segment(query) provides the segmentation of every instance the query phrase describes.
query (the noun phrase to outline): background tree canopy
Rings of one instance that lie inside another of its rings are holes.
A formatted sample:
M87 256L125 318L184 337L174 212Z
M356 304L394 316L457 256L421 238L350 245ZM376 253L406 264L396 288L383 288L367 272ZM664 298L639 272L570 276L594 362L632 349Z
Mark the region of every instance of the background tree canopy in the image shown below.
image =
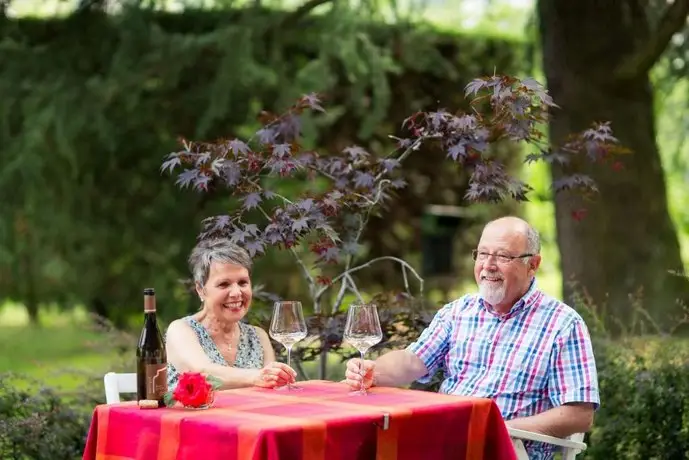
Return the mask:
M255 127L261 108L278 109L294 96L311 90L320 91L328 97L329 115L324 124L307 126L313 143L327 150L357 142L374 153L387 149L391 143L386 135L397 130L405 116L416 110L465 104L460 88L474 76L491 73L496 67L507 73L519 70L520 48L503 39L451 35L405 25L388 26L364 21L352 10L334 5L329 13L314 18L268 10L192 11L180 15L129 8L116 17L93 11L64 18L5 20L0 58L13 64L0 70L2 154L0 193L9 198L2 201L0 288L6 297L25 303L34 318L39 306L56 303L66 308L80 303L122 325L127 314L138 310L139 291L143 284L157 286L166 313L172 317L189 308L180 279L186 277L185 259L204 218L232 205L223 195L202 196L175 191L172 182L159 176L160 159L175 148L178 135L202 140L231 136ZM408 163L410 186L400 198L407 204L374 223L368 233L374 253L419 253L418 226L426 203L460 204L467 178L457 169L437 170L443 153L428 151L432 161L420 155ZM267 281L271 289L285 295L299 295L292 263L275 254L267 256L261 263L285 267ZM373 279L382 282L391 280L384 267ZM514 153L506 146L504 157ZM408 230L398 232L402 221Z

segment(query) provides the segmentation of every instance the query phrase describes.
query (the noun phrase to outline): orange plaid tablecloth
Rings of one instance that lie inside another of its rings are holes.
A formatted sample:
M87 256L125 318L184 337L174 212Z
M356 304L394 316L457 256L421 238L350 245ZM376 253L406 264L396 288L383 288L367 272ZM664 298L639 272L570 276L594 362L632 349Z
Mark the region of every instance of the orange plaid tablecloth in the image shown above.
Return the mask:
M94 411L83 460L121 460L130 459L153 460L260 460L291 459L306 460L369 459L412 460L421 459L512 460L516 458L507 430L497 407L492 400L462 397L419 391L390 388L373 388L368 396L350 396L345 384L323 381L299 382L304 390L294 391L248 388L217 392L213 408L205 410L188 410L181 408L142 410L133 402L98 406Z

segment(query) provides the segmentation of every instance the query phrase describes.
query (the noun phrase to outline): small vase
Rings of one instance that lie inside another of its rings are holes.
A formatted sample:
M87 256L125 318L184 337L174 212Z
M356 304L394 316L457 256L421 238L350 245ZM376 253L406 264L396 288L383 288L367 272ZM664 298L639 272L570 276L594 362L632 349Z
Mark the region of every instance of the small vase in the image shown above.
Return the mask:
M184 408L188 410L203 410L211 408L213 405L215 393L213 390L209 395L208 401L204 404L200 406L197 406L183 405Z

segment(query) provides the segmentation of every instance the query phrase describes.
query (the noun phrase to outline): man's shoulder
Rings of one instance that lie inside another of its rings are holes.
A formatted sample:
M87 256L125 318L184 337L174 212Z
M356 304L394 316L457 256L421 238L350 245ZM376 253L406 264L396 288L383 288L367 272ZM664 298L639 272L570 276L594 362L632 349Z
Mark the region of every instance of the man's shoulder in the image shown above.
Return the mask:
M576 323L586 324L583 317L573 308L564 302L540 290L541 298L539 302L538 309L541 313L550 317L558 329L564 330L568 330Z

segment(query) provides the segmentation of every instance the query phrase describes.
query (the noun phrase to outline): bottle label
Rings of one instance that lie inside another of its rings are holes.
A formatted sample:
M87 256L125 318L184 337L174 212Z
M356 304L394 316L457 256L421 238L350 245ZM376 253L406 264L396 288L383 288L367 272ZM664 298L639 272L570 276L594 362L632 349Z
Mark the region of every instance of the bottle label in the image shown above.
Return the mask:
M162 399L167 390L167 368L166 364L145 364L145 371L146 393L146 399L155 400Z

